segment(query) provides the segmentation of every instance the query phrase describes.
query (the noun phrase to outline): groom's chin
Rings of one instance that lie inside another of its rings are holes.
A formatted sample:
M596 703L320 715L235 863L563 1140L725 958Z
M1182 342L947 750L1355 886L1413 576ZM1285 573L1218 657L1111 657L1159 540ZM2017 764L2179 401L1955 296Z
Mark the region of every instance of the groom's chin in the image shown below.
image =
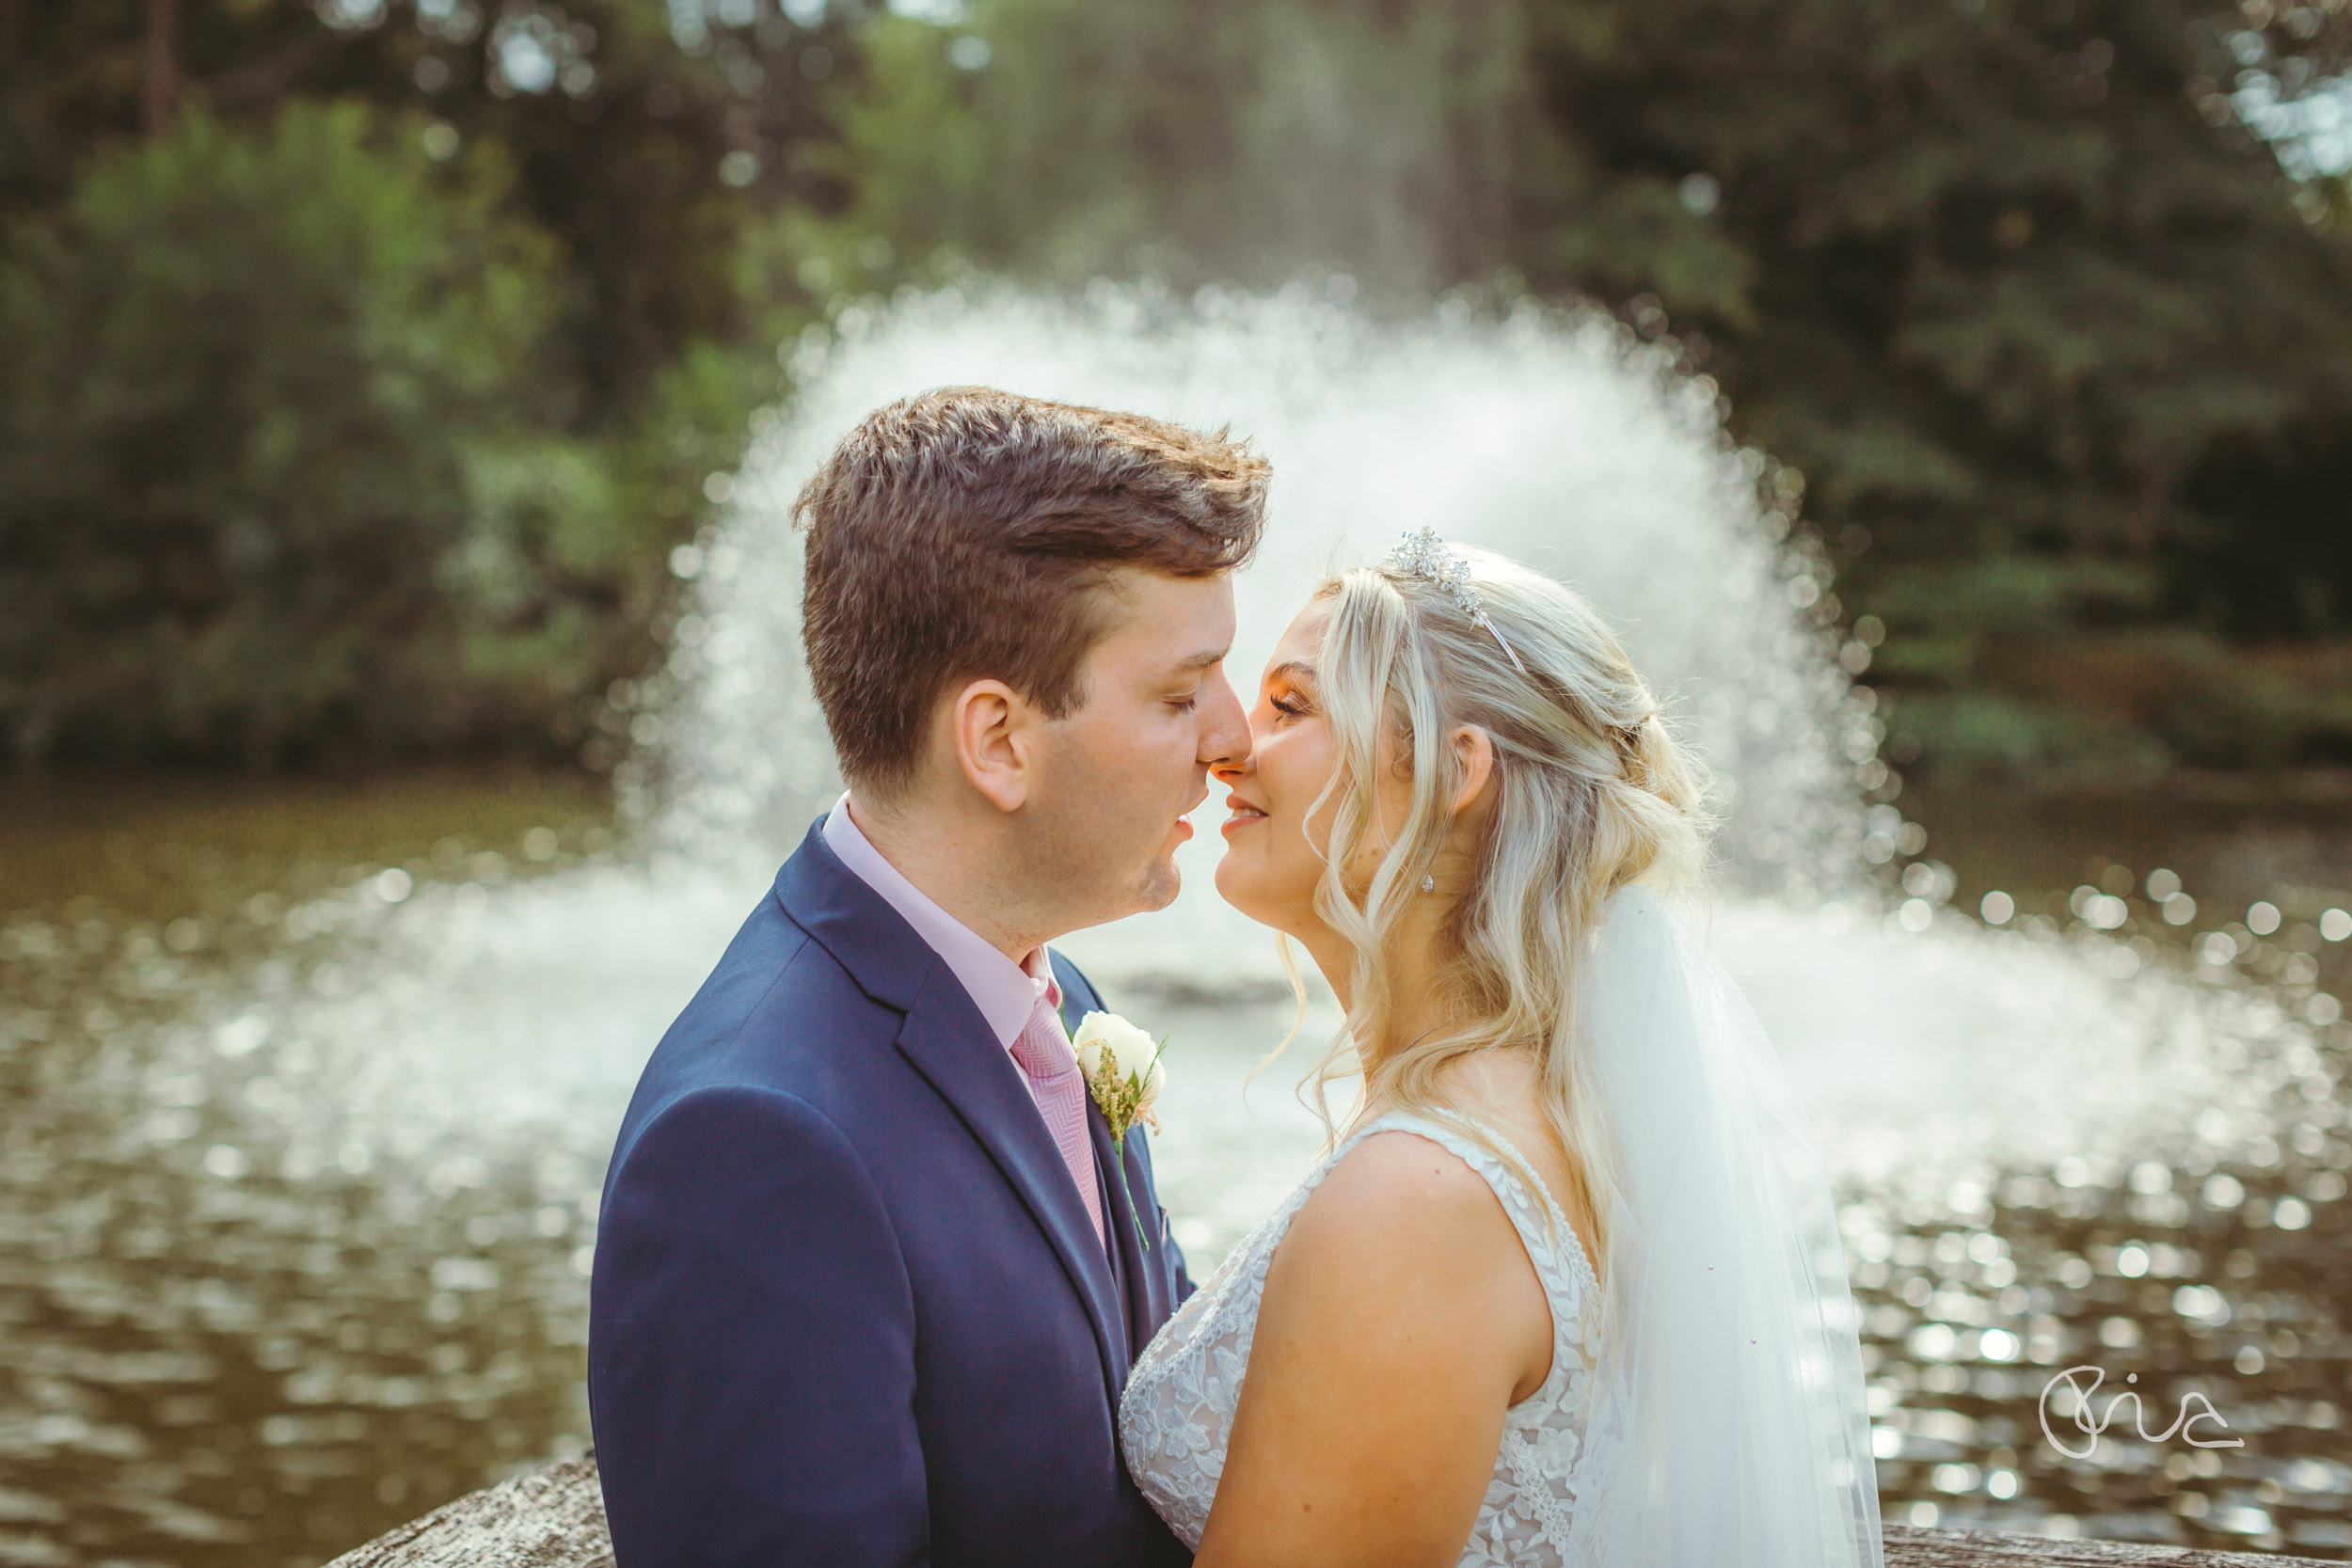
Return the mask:
M1137 890L1137 912L1152 912L1168 907L1175 899L1181 890L1181 873L1171 858L1159 863L1147 872Z

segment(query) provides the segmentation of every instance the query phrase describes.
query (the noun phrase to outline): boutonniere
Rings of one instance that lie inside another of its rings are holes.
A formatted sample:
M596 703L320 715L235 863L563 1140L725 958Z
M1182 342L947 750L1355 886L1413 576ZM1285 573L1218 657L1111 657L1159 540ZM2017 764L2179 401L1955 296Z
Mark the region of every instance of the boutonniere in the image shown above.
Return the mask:
M1121 1188L1144 1250L1150 1247L1130 1189L1123 1156L1124 1139L1138 1119L1157 1132L1154 1106L1166 1077L1159 1062L1166 1041L1156 1043L1142 1030L1118 1015L1096 1011L1083 1015L1073 1040L1084 1079L1094 1101L1104 1116L1120 1156L1117 1162Z

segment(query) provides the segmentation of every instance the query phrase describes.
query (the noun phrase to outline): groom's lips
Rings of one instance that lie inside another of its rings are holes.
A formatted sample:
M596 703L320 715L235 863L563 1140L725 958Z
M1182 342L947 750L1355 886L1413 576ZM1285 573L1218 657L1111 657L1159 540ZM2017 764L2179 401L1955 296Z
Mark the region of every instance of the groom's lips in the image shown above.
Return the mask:
M1189 818L1193 811L1197 810L1206 800L1208 793L1204 787L1198 797L1185 806L1176 816L1173 832L1179 843L1189 840L1194 834L1195 829Z

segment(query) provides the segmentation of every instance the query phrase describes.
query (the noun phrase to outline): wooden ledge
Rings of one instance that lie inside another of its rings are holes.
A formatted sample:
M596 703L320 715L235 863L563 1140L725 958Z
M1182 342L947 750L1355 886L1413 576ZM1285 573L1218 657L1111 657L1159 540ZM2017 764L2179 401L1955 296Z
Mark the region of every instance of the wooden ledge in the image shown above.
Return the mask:
M335 1560L327 1568L613 1568L594 1455L547 1464L466 1497ZM1930 1528L1890 1524L1883 1528L1887 1568L2325 1568L2317 1560L2083 1540L2067 1540L1976 1529Z

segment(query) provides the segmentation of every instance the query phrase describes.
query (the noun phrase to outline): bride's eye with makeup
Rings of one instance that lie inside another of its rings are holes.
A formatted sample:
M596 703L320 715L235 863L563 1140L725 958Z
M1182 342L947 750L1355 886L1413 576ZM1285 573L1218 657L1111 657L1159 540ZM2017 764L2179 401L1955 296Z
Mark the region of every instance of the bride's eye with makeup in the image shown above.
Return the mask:
M1291 719L1303 718L1312 711L1310 705L1301 696L1295 693L1270 695L1269 704L1279 714Z

